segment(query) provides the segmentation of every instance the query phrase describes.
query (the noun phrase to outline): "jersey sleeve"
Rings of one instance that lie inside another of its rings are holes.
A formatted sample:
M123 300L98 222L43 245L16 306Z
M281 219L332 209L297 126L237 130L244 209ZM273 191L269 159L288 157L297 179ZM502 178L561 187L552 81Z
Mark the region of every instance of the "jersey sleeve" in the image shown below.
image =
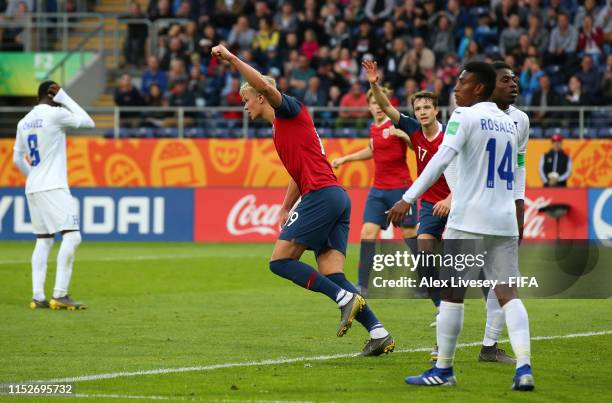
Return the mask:
M413 134L416 131L421 127L420 123L415 119L403 114L400 114L400 118L398 123L397 125L399 129L400 129L409 135Z
M283 119L288 119L296 117L300 113L302 106L299 101L292 97L284 94L282 94L282 100L281 105L276 108L276 116Z
M448 121L441 146L446 146L451 148L459 153L465 143L470 132L469 129L469 121L466 109L464 108L457 108L453 113Z
M19 125L17 126L16 135L14 147L14 150L23 154L27 152L27 146L23 141L23 136L20 135Z
M55 120L58 125L62 127L66 127L77 128L80 126L80 120L76 116L76 115L71 112L63 107L57 107L55 113Z
M526 174L525 159L527 146L529 138L529 117L525 114L521 114L521 129L518 134L517 143L517 162L515 178L514 195L515 200L524 200L526 183Z

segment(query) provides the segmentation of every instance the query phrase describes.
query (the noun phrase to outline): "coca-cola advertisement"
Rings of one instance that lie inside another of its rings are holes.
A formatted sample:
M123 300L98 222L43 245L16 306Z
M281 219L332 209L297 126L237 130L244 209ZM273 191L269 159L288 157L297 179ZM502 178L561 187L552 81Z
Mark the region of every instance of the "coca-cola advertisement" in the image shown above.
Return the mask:
M194 233L195 241L204 242L272 242L277 238L279 231L278 214L285 195L285 189L235 188L224 188L210 189L202 188L195 191L195 226ZM349 242L359 242L364 208L368 189L353 189L348 192L352 202L351 223L349 235Z
M588 235L588 206L586 189L550 188L530 188L526 190L525 205L525 217L524 236L525 240L564 239L586 239ZM559 209L545 209L553 205L559 205ZM564 205L568 211L563 215Z

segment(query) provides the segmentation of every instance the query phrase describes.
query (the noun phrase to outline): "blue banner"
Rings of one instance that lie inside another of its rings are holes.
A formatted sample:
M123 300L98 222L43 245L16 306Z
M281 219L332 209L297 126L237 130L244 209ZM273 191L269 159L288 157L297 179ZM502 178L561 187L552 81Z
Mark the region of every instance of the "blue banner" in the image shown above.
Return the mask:
M612 240L612 188L606 188L600 189L594 188L589 190L588 196L589 208L589 238L591 239Z
M192 241L194 224L194 190L187 188L75 188L70 191L78 202L81 233L85 240L127 241ZM0 239L7 240L34 239L27 203L23 188L0 188Z

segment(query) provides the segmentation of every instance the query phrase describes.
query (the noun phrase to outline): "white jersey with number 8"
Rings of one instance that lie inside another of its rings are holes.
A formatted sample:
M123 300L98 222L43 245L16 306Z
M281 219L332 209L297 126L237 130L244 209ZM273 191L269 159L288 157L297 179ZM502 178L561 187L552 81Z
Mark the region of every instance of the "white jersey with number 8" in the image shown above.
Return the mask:
M517 159L517 129L514 121L492 102L482 102L470 107L460 107L454 111L447 125L442 146L447 146L457 151L456 164L457 183L453 190L452 205L447 227L473 233L503 236L518 236L518 230L513 190Z

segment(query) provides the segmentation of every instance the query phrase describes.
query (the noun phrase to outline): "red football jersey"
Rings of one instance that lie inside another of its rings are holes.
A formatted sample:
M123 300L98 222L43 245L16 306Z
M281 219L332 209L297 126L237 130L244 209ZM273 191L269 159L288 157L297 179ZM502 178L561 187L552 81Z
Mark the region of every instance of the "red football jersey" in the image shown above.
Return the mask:
M406 157L407 145L404 140L390 134L389 129L393 124L389 119L379 126L372 123L370 127L370 136L372 140L373 157L375 166L375 172L374 187L382 189L389 189L408 188L412 183L409 168L407 164Z
M443 140L444 136L443 130L440 131L436 137L431 141L426 138L422 130L422 126L418 129L410 134L409 135L413 145L416 158L418 175L422 173L428 163L437 151ZM449 194L450 190L443 175L421 196L421 199L432 203L436 203L446 198ZM439 125L441 129L443 125Z
M285 98L283 107L289 112L295 112L283 115L277 108L276 118L273 123L273 141L278 154L287 171L297 184L302 196L312 191L331 186L340 186L330 164L325 155L324 149L316 130L312 119L304 105L289 97L283 96ZM288 102L290 109L285 108Z

